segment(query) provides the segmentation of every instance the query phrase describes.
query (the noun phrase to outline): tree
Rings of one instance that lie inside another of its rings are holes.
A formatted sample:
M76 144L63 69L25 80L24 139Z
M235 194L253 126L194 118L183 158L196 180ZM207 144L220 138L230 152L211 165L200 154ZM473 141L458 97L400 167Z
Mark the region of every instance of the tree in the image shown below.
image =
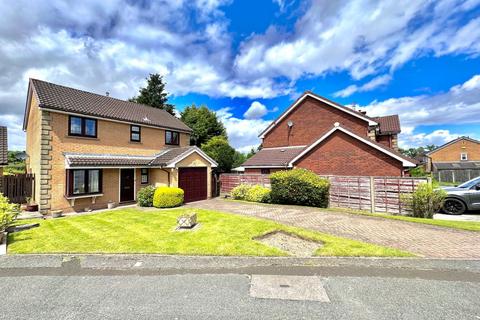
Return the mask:
M148 105L152 107L161 109L165 110L171 114L175 115L174 111L174 107L172 104L168 104L168 94L165 90L165 84L161 75L156 73L157 74L150 74L148 79L146 78L147 82L147 86L139 89L139 95L128 100L137 103Z
M209 156L215 160L218 164L218 169L222 172L230 172L235 159L235 149L230 146L227 140L224 136L215 136L201 146L201 149Z
M435 145L428 145L424 147L411 148L407 149L399 149L400 152L405 155L412 158L418 158L423 156L427 153L437 148Z
M235 151L234 157L234 161L232 167L235 168L241 166L247 159L246 155L245 154L238 151Z
M221 136L227 139L227 134L224 125L218 118L215 112L211 111L207 107L203 105L199 107L193 105L185 108L181 113L181 120L193 130L191 137L191 144L201 147L200 146L216 136Z

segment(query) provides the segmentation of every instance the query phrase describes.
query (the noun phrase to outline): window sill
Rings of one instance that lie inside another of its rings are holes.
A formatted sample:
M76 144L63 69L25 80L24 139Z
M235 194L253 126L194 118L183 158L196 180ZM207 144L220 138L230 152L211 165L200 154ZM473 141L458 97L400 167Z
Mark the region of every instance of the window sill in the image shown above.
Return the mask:
M103 193L97 193L95 194L79 195L67 196L66 194L65 198L70 201L71 206L74 206L75 204L75 200L77 199L88 198L92 198L92 204L95 204L96 198L99 197L103 196Z
M97 141L101 140L97 137L93 137L79 136L66 135L65 137L68 138L74 139L78 139L91 140Z
M140 141L129 141L130 144L140 144L138 145L144 144Z

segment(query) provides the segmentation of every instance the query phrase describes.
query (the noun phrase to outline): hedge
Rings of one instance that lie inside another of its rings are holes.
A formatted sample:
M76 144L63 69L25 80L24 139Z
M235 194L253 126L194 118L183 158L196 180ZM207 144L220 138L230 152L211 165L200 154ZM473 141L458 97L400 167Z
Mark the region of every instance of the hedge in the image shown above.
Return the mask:
M328 180L320 177L313 172L305 169L292 169L294 170L280 171L276 172L270 175L271 187L271 191L270 195L272 203L287 204L321 207L326 208L328 205L329 189L330 185Z
M243 200L253 202L261 202L266 203L270 202L270 189L264 187L259 185L250 185L242 184L232 189L231 194L232 197L237 200Z
M159 208L167 208L176 207L182 205L184 201L184 192L182 189L174 187L158 187L155 191L153 199L153 206Z
M145 186L147 187L142 188L138 191L137 196L138 205L142 207L152 207L153 205L153 199L156 188L153 186Z

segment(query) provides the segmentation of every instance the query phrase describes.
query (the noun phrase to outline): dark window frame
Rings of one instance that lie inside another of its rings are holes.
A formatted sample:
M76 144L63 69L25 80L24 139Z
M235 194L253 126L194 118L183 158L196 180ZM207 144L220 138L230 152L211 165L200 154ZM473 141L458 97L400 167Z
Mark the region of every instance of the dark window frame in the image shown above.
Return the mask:
M69 169L68 168L66 177L67 179L67 196L73 197L78 196L94 195L98 194L102 194L103 190L103 170L101 169ZM82 193L73 193L74 180L73 179L75 170L76 171L84 171L85 187L86 192ZM89 183L89 172L92 171L99 171L99 191L97 192L88 192L89 188L90 188Z
M150 183L149 182L149 169L147 168L141 168L140 170L141 174L141 178L140 181L142 185ZM143 181L143 177L146 176L146 182ZM144 172L145 169L145 174Z
M133 142L141 142L141 126L139 125L130 125L130 141ZM139 137L138 140L133 139L133 133L138 134ZM134 126L135 127L138 127L138 131L133 131Z
M271 172L270 168L261 168L261 174L270 174Z
M165 144L170 145L179 145L180 141L180 133L178 131L166 130L165 131ZM171 142L167 142L167 134L168 132L171 133L172 141L173 139L173 134L176 134L176 141Z
M72 115L69 116L68 125L68 135L71 136L78 137L97 138L98 134L98 120L93 118L84 117ZM81 133L73 133L72 130L71 126L72 118L77 118L81 120ZM94 121L95 125L95 135L87 135L86 132L86 120L89 120Z

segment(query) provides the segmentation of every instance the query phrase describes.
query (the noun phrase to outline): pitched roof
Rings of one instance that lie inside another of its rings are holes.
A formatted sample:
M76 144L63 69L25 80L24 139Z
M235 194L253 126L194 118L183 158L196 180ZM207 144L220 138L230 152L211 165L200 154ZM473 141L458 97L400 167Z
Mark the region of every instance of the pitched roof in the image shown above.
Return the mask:
M1 126L0 127L0 165L4 165L8 164L8 150L7 131L7 127Z
M476 140L466 136L461 136L451 141L446 143L427 153L426 154L427 156L432 154L444 148L457 142L462 140L466 140L475 143L480 144L480 141Z
M306 148L298 155L290 161L289 165L292 166L298 160L336 131L341 131L360 141L402 162L404 167L416 167L416 160L407 157L396 151L377 142L372 140L367 137L362 137L343 127L339 123L335 123L334 127L324 134L321 137Z
M400 120L398 115L387 115L389 116L375 117L373 119L378 122L379 126L379 134L397 134L401 132Z
M370 125L378 125L377 121L361 112L352 109L342 105L309 91L306 91L288 108L275 120L263 131L260 133L259 137L262 138L286 116L298 106L302 101L308 97L315 99L333 107L340 110L350 114L365 121Z
M264 148L260 150L254 155L241 165L243 167L287 167L289 162L303 150L307 147L305 146L289 146L291 147L286 147Z
M170 129L187 132L193 131L181 121L164 110L159 109L144 105L118 99L80 90L35 79L30 79L30 84L33 88L39 100L39 107L64 112L84 115L151 126ZM24 123L24 130L26 127L26 120Z
M187 157L191 154L195 152L210 162L213 167L217 167L217 163L197 147L191 146L192 147L170 148L163 150L158 154L145 156L131 155L105 154L93 154L71 153L64 153L68 168L97 168L120 167L174 167L177 162Z

